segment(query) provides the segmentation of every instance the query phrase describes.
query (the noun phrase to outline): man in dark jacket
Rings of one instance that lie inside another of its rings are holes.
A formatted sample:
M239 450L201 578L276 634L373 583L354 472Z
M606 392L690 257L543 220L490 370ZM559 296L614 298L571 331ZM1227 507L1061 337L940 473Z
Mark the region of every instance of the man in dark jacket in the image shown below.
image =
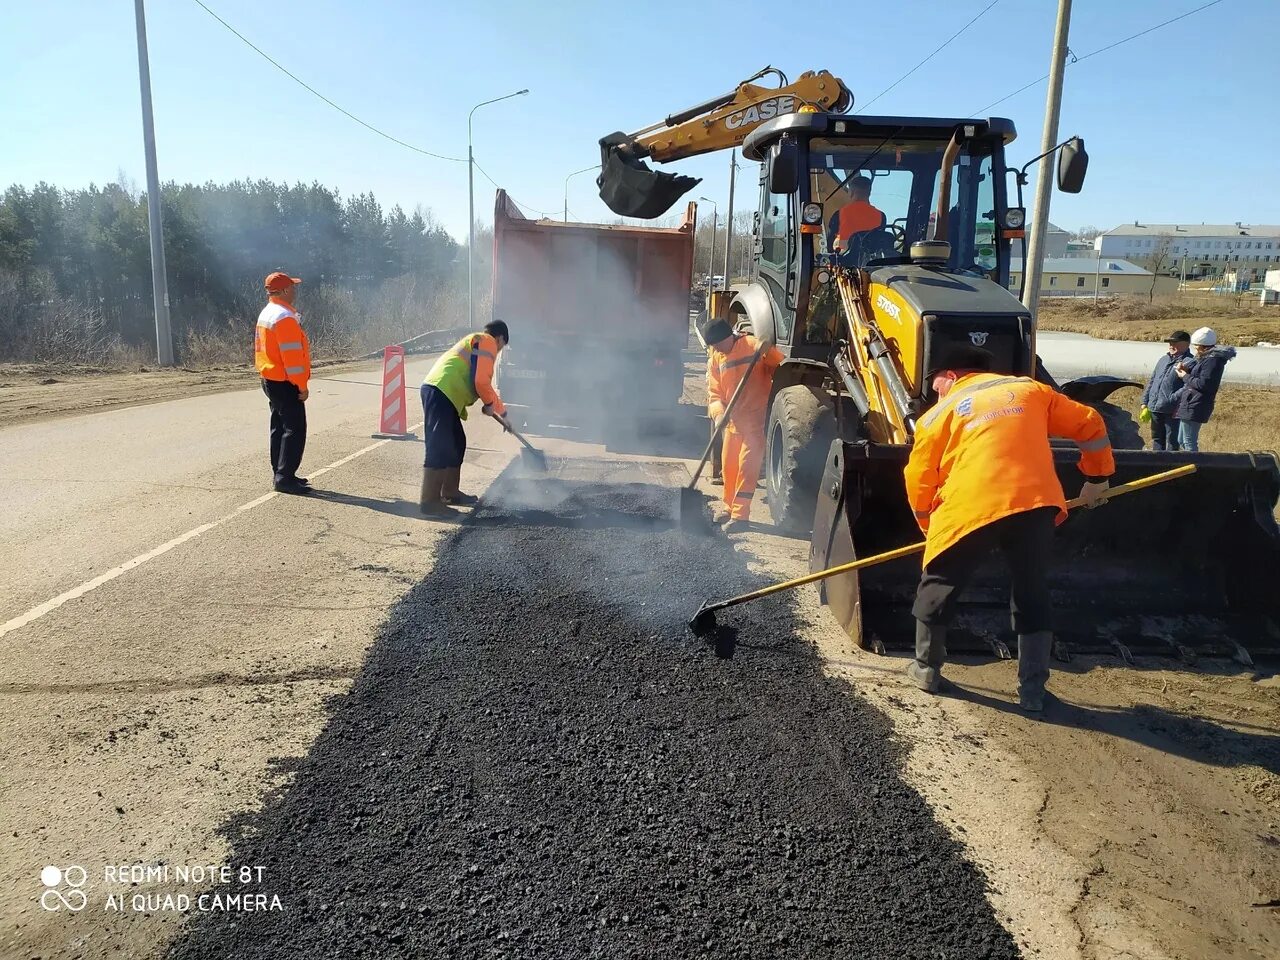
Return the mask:
M1165 340L1168 345L1166 354L1159 359L1141 397L1142 409L1138 417L1141 421L1150 423L1153 451L1179 451L1179 425L1174 416L1178 403L1177 394L1181 387L1181 382L1177 372L1178 365L1185 360L1190 360L1191 335L1185 331L1176 330Z
M1216 331L1206 327L1193 332L1191 340L1194 358L1177 366L1177 375L1183 380L1175 416L1179 423L1181 449L1191 452L1199 452L1198 436L1201 426L1210 419L1227 362L1236 356L1236 350L1229 346L1217 346Z

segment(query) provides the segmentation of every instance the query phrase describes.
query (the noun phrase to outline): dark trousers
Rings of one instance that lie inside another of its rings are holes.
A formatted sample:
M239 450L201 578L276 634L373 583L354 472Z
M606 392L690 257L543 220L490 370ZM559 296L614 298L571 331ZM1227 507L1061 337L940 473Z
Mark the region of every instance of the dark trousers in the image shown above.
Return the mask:
M948 626L960 595L982 562L993 549L1000 548L1012 573L1011 609L1013 629L1019 636L1051 630L1052 613L1048 577L1057 508L1045 507L1010 515L986 525L964 537L930 562L924 569L912 612L917 620L929 626Z
M424 434L425 446L424 467L428 469L451 469L461 467L465 456L467 441L461 419L453 403L443 392L433 385L423 384L420 390L424 414Z
M298 468L302 460L306 441L307 428L305 404L301 399L298 388L289 381L274 381L263 379L262 386L270 404L270 456L275 483L289 482L296 479Z
M1158 451L1177 451L1181 450L1179 436L1179 421L1175 419L1172 413L1164 414L1159 414L1152 412L1150 425L1152 440L1152 449Z

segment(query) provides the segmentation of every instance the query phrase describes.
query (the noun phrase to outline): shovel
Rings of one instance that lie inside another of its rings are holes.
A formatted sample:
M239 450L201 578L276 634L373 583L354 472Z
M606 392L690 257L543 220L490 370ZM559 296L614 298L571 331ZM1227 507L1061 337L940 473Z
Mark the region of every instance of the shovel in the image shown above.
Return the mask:
M696 489L702 471L709 460L714 446L719 440L732 412L760 357L771 345L768 341L762 339L760 345L752 356L749 366L730 399L723 415L718 422L689 485L681 489L680 512L681 528L687 530L702 527L704 515L704 498Z
M710 636L716 628L715 612L841 574L855 571L925 551L926 543L920 542L778 583L726 600L713 603L704 603L688 623L695 635L702 637ZM1158 484L1189 475L1197 471L1194 463L1183 466L1111 488L1105 491L1102 502ZM1066 502L1068 510L1083 506L1083 499L1076 498Z
M494 414L489 414L503 426L504 430L512 434L522 445L522 461L525 467L544 473L547 469L547 461L545 453L532 446L527 439L516 430L505 417Z

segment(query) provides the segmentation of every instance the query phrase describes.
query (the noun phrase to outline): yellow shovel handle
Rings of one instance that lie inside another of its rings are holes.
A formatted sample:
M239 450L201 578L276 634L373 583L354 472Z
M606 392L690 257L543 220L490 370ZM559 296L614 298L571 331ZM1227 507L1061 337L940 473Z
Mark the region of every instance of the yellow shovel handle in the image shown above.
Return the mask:
M809 574L805 576L769 586L715 605L709 609L721 609L832 577L894 560L924 551L926 543L920 542ZM1105 493L1105 498L1109 499L1192 474L1197 470L1195 464L1190 464L1110 488ZM1069 509L1082 506L1084 502L1079 498L1066 502Z

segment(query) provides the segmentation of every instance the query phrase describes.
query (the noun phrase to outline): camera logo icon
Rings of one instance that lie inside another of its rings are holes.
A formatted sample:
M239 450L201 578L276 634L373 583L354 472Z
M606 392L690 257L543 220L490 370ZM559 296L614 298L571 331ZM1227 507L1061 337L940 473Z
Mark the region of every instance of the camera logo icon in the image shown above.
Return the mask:
M65 909L72 912L82 911L87 904L87 894L81 889L87 881L87 872L83 867L76 865L62 867L47 865L40 872L40 880L45 888L40 897L41 907L47 911L54 912Z

